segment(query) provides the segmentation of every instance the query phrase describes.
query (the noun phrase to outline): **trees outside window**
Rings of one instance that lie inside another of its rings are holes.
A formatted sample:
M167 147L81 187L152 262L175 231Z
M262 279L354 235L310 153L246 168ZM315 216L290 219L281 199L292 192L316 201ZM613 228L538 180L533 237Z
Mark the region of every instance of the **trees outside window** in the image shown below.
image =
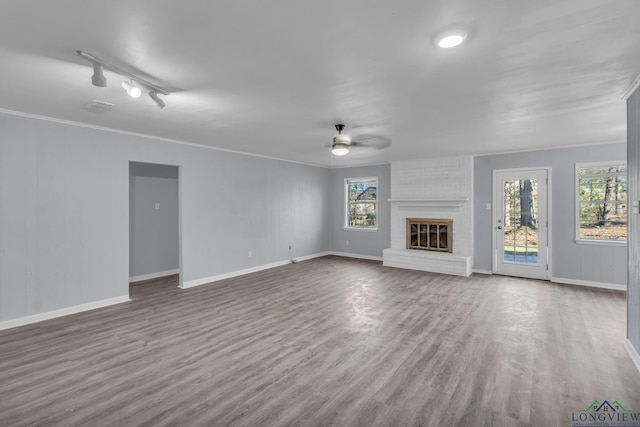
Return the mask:
M520 213L520 225L529 227L533 229L537 229L537 216L534 207L534 185L531 180L520 180L519 183Z
M345 180L346 209L345 228L377 230L377 177L372 178L354 178Z
M516 179L503 182L504 218L503 238L505 254L515 255L525 253L537 256L539 239L538 221L539 191L539 182L535 179Z
M577 200L577 229L576 236L577 240L602 241L626 241L627 235L627 167L625 162L616 162L581 164L576 164Z

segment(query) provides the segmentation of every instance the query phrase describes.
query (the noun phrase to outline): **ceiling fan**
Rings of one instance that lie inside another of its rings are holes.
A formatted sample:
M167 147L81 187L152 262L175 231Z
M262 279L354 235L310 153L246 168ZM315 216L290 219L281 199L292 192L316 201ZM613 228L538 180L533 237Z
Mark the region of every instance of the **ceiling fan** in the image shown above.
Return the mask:
M351 147L367 147L377 149L385 149L391 145L391 141L390 139L378 136L366 135L361 135L358 141L352 141L350 136L341 132L345 129L345 124L335 124L335 127L339 134L333 137L333 142L331 149L332 154L339 156L343 156L348 154Z

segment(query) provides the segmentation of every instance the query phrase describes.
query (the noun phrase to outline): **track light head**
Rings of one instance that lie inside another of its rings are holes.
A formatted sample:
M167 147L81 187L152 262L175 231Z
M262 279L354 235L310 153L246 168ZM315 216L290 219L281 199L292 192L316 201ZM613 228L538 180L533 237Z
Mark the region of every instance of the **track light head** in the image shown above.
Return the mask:
M141 89L133 84L133 80L131 83L124 81L123 83L122 81L122 86L127 92L129 96L136 99L140 97L142 92Z
M149 92L149 96L154 102L159 109L163 109L166 105L166 103L160 98L159 97L157 91L154 90Z
M92 77L92 83L94 86L101 87L106 87L107 85L107 81L103 73L103 67L102 65L97 63L93 63L93 67L94 73Z

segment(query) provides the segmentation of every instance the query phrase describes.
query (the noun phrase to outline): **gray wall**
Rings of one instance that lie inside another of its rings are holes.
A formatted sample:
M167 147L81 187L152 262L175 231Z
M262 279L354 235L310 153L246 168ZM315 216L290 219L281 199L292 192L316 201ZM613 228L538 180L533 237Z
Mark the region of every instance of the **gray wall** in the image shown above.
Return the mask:
M132 162L129 169L130 173L129 180L130 239L129 244L129 274L131 278L179 269L179 192L178 167L171 166Z
M629 249L627 308L627 338L638 353L640 349L640 220L640 215L629 213ZM628 128L628 201L640 201L640 90L636 90L627 102Z
M390 205L387 201L390 197L390 164L363 167L339 168L331 170L330 214L329 225L331 251L377 257L382 257L382 250L390 246ZM349 230L344 228L345 214L345 199L344 178L350 178L378 176L377 198L378 202L378 231Z
M181 166L183 280L191 281L285 260L288 256L288 245L292 245L294 257L329 251L328 200L330 177L327 169L146 138L0 113L0 321L12 319L128 294L129 258L129 161ZM254 257L248 258L247 251L252 251Z
M597 282L622 285L626 284L626 246L580 245L575 243L575 164L579 163L626 159L626 143L571 148L485 156L479 156L474 159L474 270L492 270L492 224L491 211L486 209L486 204L492 202L492 170L499 169L534 167L551 167L552 210L549 218L552 223L552 234L549 239L552 246L552 275L554 279L566 279Z

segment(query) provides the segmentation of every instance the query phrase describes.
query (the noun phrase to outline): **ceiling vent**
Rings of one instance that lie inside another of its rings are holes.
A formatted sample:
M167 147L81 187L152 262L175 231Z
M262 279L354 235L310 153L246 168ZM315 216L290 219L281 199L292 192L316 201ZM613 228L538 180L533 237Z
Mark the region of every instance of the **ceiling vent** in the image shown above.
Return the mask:
M97 100L93 100L89 103L87 103L82 106L87 111L95 113L103 113L112 109L116 107L116 105L111 103L106 102Z

